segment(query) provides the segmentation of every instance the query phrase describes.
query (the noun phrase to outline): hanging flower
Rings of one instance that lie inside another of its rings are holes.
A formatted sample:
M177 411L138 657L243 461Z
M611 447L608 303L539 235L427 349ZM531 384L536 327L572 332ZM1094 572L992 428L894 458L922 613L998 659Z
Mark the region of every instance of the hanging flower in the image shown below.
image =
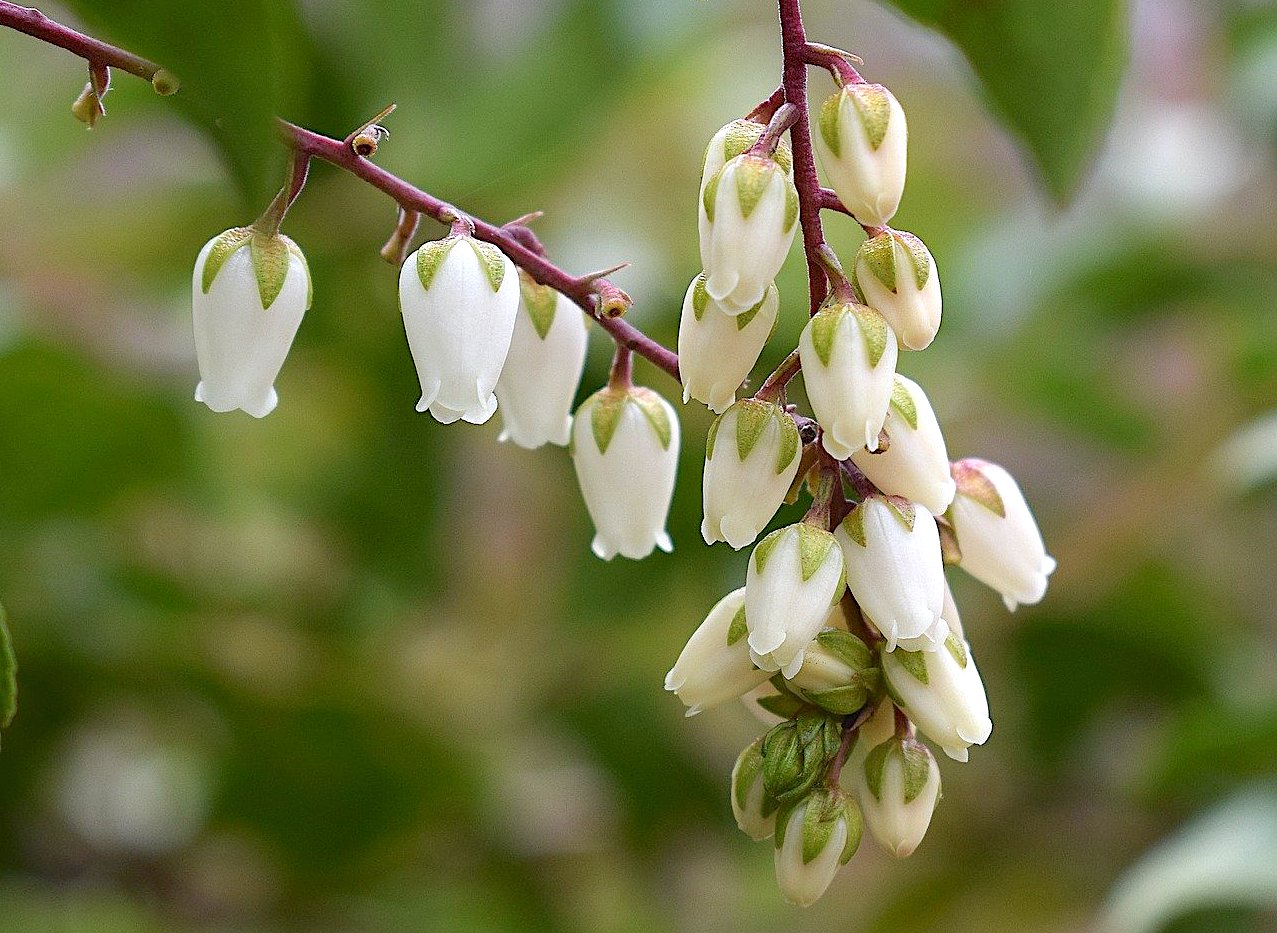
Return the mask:
M678 351L684 403L693 397L720 415L733 402L736 390L749 375L776 323L780 298L775 285L770 285L762 299L753 308L739 315L728 314L705 290L705 278L703 272L693 280L684 300L678 335Z
M665 689L675 693L688 709L686 715L691 716L749 692L766 682L771 675L757 668L750 658L745 617L745 588L741 587L720 600L693 634L665 679Z
M893 696L919 730L941 747L949 757L962 762L968 761L968 746L983 744L991 733L992 727L985 690L968 645L956 635L949 634L935 650L925 651L896 650L881 655L882 671Z
M937 418L925 393L915 382L896 374L884 426L889 442L885 449L871 453L863 448L851 454L853 463L883 492L917 502L934 515L943 515L953 498L956 486L950 474L948 452Z
M843 204L863 225L880 226L886 224L896 212L902 196L906 173L907 149L907 128L905 114L893 94L880 84L846 84L824 102L818 118L819 132L814 134L814 144L826 177Z
M725 541L738 550L752 543L780 507L796 475L800 459L801 442L794 420L779 405L746 398L735 403L712 424L707 440L703 485L704 516L702 534L706 542Z
M941 793L940 770L929 748L910 735L892 737L870 750L856 774L856 793L866 826L884 849L898 858L908 857L922 843Z
M794 805L782 808L776 822L774 863L778 885L785 900L797 906L810 906L824 894L840 867L850 860L860 843L862 832L861 814L853 800L839 790L822 788L814 791Z
M775 830L778 804L767 792L763 775L764 760L761 749L763 740L761 736L745 749L738 758L732 772L731 783L731 805L738 827L755 841L771 838Z
M862 243L855 259L853 279L865 302L880 312L895 332L901 345L911 350L923 350L934 340L941 322L942 302L940 284L935 262L925 244L913 234L888 228Z

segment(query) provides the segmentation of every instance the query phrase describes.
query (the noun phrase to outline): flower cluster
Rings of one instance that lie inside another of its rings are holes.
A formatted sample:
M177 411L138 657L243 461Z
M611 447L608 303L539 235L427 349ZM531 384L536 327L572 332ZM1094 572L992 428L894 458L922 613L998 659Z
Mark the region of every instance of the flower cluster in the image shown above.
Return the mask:
M867 230L848 276L823 242L806 251L821 264L829 289L800 336L796 365L776 370L754 397L735 401L735 391L753 367L776 320L780 302L773 282L805 205L794 187L791 149L769 138L784 112L776 107L770 124L736 120L714 135L705 158L699 216L703 271L693 280L684 303L679 340L685 399L696 398L719 414L707 438L704 474L704 539L740 549L753 544L744 585L718 602L689 640L664 682L692 714L743 696L773 725L741 753L732 774L730 801L740 828L755 840L774 838L776 879L786 900L806 906L820 897L859 844L864 826L889 853L907 857L921 842L940 796L940 772L927 741L958 762L993 729L984 688L946 579L945 563L955 564L1001 593L1009 608L1042 599L1053 564L1017 483L1003 468L974 458L951 463L939 422L923 388L896 372L901 353L929 347L941 323L941 291L934 258L917 236L887 227L904 191L907 134L904 112L890 91L853 74L820 109L815 148L840 206ZM804 519L760 537L782 504L795 501L804 480L814 500ZM814 421L784 402L785 383L801 369Z

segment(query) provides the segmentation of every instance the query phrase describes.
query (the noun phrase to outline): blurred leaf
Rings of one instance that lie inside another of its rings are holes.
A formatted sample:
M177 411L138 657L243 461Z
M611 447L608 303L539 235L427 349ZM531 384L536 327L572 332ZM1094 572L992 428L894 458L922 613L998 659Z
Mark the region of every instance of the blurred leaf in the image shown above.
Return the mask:
M220 0L216 3L188 3L176 7L165 0L70 0L70 6L84 19L93 34L153 60L180 77L182 88L171 100L186 117L210 135L221 149L232 176L252 204L262 203L282 181L283 150L277 143L273 117L293 113L293 104L302 98L308 71L308 45L293 3L276 0Z
M1213 704L1206 706L1194 706L1169 727L1166 744L1158 754L1150 756L1144 788L1145 794L1154 800L1163 800L1170 796L1189 796L1199 799L1243 781L1272 775L1277 756L1277 706L1241 710L1228 706Z
M1039 168L1043 180L1057 201L1063 202L1072 195L1097 148L1112 114L1126 58L1126 9L1122 0L988 0L976 3L959 0L891 0L897 7L916 19L945 33L963 50L982 83L992 105L1007 125L1023 139Z
M0 605L0 728L6 728L11 722L16 712L17 702L17 683L16 678L17 666L4 610Z

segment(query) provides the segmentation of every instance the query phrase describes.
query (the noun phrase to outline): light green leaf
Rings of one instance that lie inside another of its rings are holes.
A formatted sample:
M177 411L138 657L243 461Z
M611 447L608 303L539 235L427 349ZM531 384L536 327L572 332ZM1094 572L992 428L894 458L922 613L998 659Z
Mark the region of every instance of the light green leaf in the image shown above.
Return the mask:
M838 157L841 152L841 139L839 133L839 122L841 115L841 105L843 97L843 92L839 91L829 97L823 102L818 118L819 130L824 141L834 157Z

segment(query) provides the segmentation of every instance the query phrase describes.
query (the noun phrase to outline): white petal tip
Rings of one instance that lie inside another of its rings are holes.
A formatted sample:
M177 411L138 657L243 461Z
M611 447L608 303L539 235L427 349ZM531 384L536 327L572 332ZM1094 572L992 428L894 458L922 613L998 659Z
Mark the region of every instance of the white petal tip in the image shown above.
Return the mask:
M951 759L963 763L968 762L969 756L966 746L960 748L944 748L944 753Z
M667 532L663 531L658 534L655 544L662 551L666 553L671 553L674 548L672 540Z
M612 560L616 556L617 550L607 545L600 536L596 536L593 540L591 546L591 551L599 558L608 561Z

